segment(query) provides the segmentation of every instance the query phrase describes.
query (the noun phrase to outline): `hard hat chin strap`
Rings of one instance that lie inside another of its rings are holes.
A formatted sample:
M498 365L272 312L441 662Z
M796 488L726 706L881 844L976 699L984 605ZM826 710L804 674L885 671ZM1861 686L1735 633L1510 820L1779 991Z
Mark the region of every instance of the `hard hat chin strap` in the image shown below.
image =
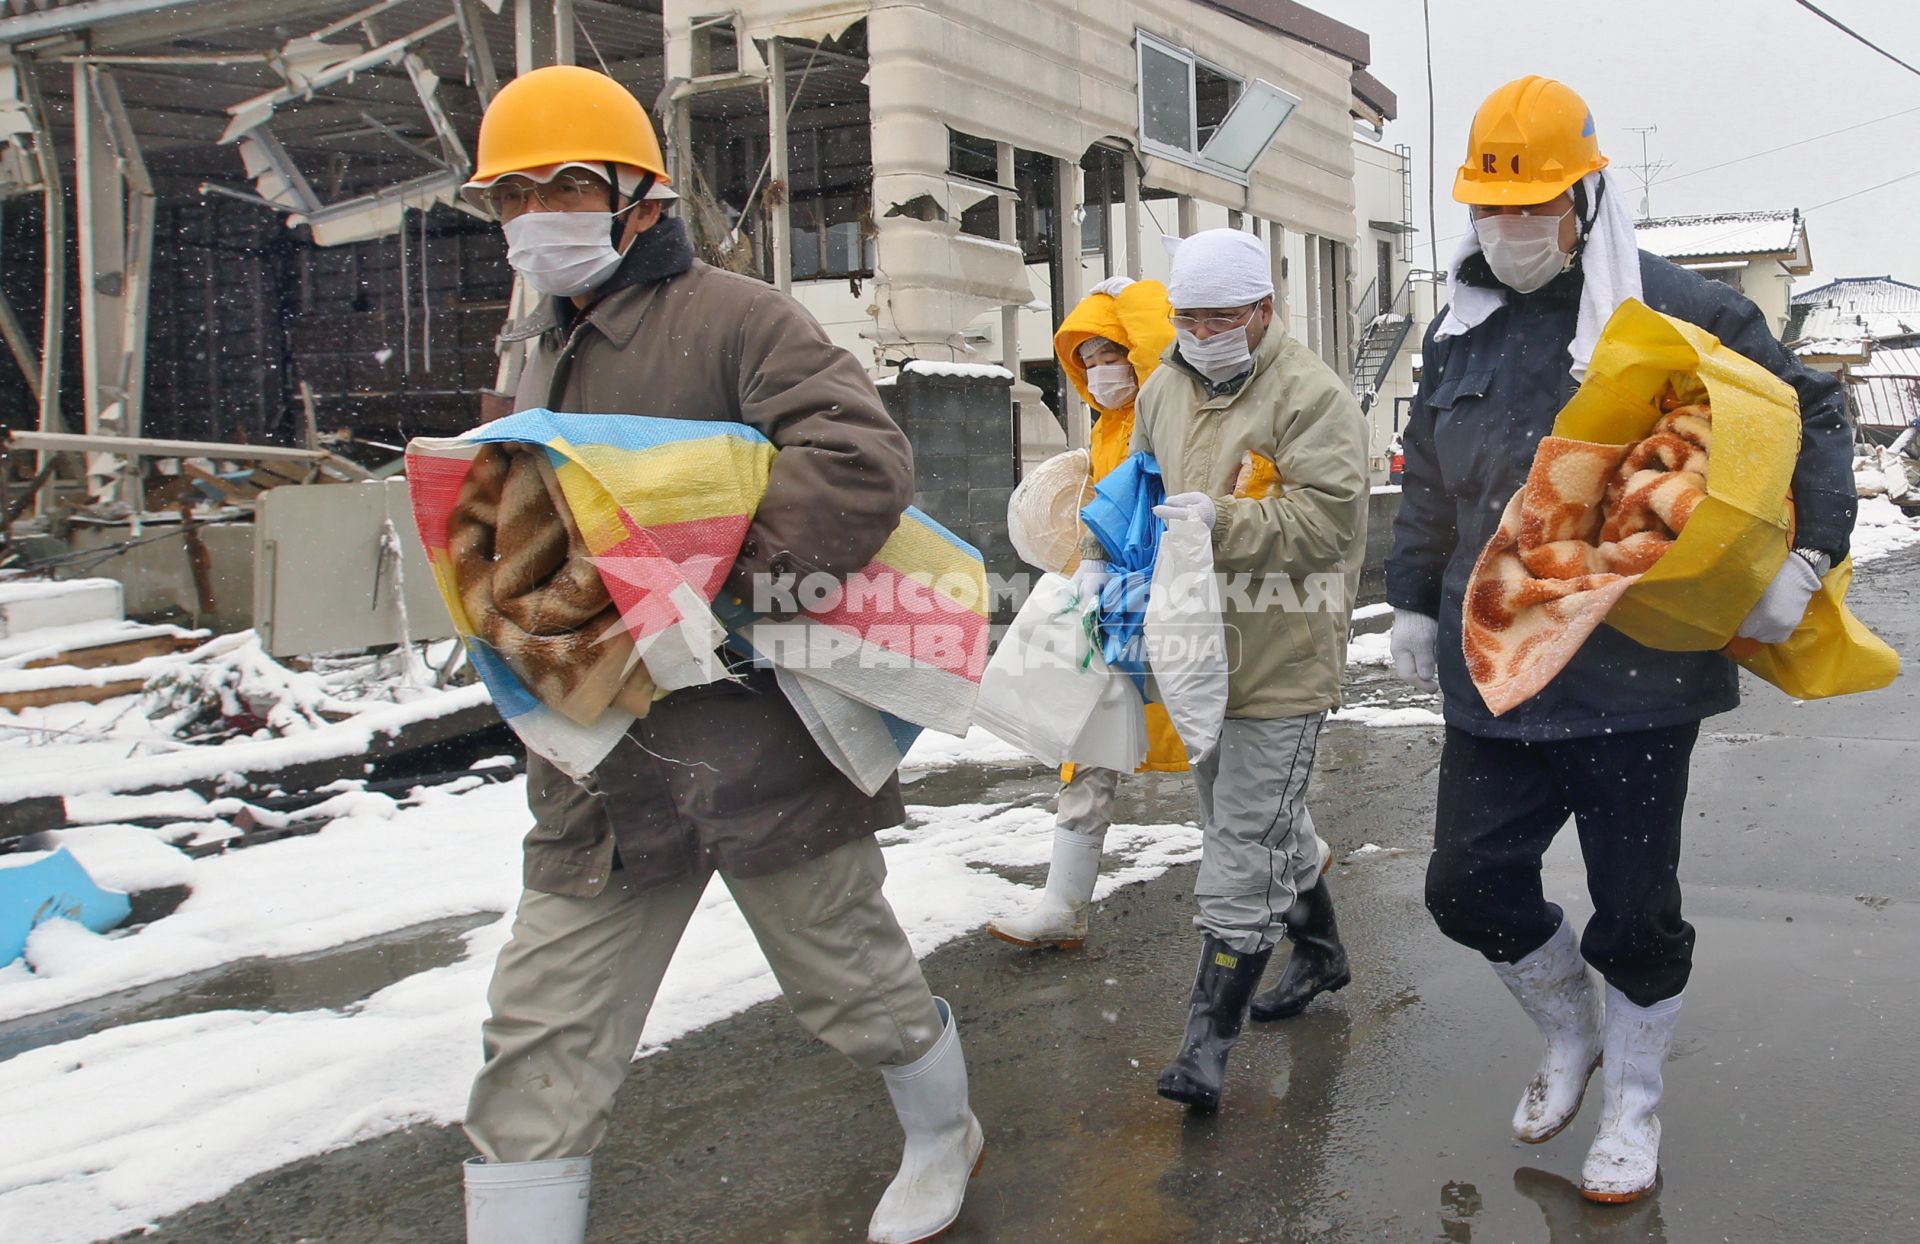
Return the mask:
M1574 184L1572 188L1573 203L1578 229L1578 236L1571 258L1576 262L1583 253L1597 220L1599 210L1607 191L1606 178L1600 178L1597 194L1593 196L1593 202L1589 206L1587 190L1584 179Z
M621 235L626 226L622 218L628 210L643 203L658 180L657 174L645 170L632 196L624 202L617 165L609 162L606 167L610 190L610 201L612 220L610 241L616 251L620 250Z

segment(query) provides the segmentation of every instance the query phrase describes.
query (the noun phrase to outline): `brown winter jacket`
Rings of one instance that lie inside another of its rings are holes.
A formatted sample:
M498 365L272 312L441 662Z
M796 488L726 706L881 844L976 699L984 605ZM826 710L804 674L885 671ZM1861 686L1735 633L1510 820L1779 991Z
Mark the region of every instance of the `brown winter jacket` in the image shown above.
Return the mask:
M804 307L764 283L692 261L680 222L665 218L637 240L611 289L578 314L556 302L506 335L531 342L514 408L745 422L781 449L726 589L750 601L749 577L768 572L849 574L871 561L912 499L912 450L855 358L832 343ZM528 758L528 799L537 823L525 843L525 883L529 889L578 896L596 895L607 882L615 852L638 889L716 870L743 877L774 873L904 819L897 779L867 798L828 762L767 672L747 671L744 679L678 691L657 702L595 771L588 791L536 756Z

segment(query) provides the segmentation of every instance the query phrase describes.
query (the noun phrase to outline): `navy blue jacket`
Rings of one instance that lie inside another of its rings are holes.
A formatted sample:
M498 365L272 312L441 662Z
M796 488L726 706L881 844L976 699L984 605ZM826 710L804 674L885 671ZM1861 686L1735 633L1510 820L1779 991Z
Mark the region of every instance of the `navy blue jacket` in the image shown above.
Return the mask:
M1583 276L1577 266L1534 295L1509 294L1507 304L1466 334L1436 341L1437 317L1425 340L1422 378L1403 437L1404 484L1385 576L1391 605L1438 618L1438 674L1448 724L1485 737L1543 741L1676 725L1726 711L1738 703L1737 666L1717 653L1671 653L1648 648L1603 624L1544 692L1498 718L1492 717L1466 671L1461 638L1464 591L1472 566L1528 473L1536 447L1575 388L1567 350L1575 332ZM1798 546L1828 551L1837 562L1847 551L1857 506L1851 468L1851 431L1838 381L1805 368L1777 342L1760 311L1739 292L1641 252L1644 302L1660 311L1696 325L1789 383L1798 392L1804 432L1794 478Z

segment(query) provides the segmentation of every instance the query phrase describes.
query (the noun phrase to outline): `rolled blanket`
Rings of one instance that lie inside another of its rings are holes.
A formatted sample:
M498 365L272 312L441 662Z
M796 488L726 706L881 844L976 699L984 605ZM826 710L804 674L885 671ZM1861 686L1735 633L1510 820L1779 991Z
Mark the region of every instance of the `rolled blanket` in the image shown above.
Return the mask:
M1712 420L1704 399L1683 403L1676 395L1664 404L1667 411L1644 439L1629 445L1606 445L1549 436L1540 442L1526 482L1506 507L1501 524L1478 558L1468 583L1463 617L1463 647L1470 676L1493 714L1499 716L1538 693L1567 664L1624 593L1667 552L1705 495Z
M449 613L501 714L529 746L575 777L590 772L659 693L726 677L726 663L715 651L733 630L742 652L776 666L824 749L864 790L877 790L921 725L964 734L986 657L988 597L980 554L912 508L872 563L840 585L832 599L811 600L802 584L803 615L772 632L728 599L724 625L713 608L764 491L776 448L752 427L732 422L557 414L533 409L448 439L416 439L408 445L408 476L415 517Z

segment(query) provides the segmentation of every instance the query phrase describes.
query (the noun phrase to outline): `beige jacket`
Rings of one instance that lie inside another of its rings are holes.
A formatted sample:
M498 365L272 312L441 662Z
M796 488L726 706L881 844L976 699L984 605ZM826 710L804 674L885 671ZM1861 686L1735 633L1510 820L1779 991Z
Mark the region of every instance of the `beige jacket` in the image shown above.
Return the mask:
M1237 391L1210 398L1198 377L1177 359L1177 343L1138 396L1131 450L1152 453L1160 467L1167 494L1199 491L1213 497L1218 510L1212 540L1216 571L1225 577L1230 717L1273 718L1303 715L1338 706L1352 609L1364 555L1369 487L1365 419L1341 378L1297 340L1270 329L1254 354L1254 373ZM1266 456L1277 466L1280 487L1265 500L1231 496L1247 451Z

